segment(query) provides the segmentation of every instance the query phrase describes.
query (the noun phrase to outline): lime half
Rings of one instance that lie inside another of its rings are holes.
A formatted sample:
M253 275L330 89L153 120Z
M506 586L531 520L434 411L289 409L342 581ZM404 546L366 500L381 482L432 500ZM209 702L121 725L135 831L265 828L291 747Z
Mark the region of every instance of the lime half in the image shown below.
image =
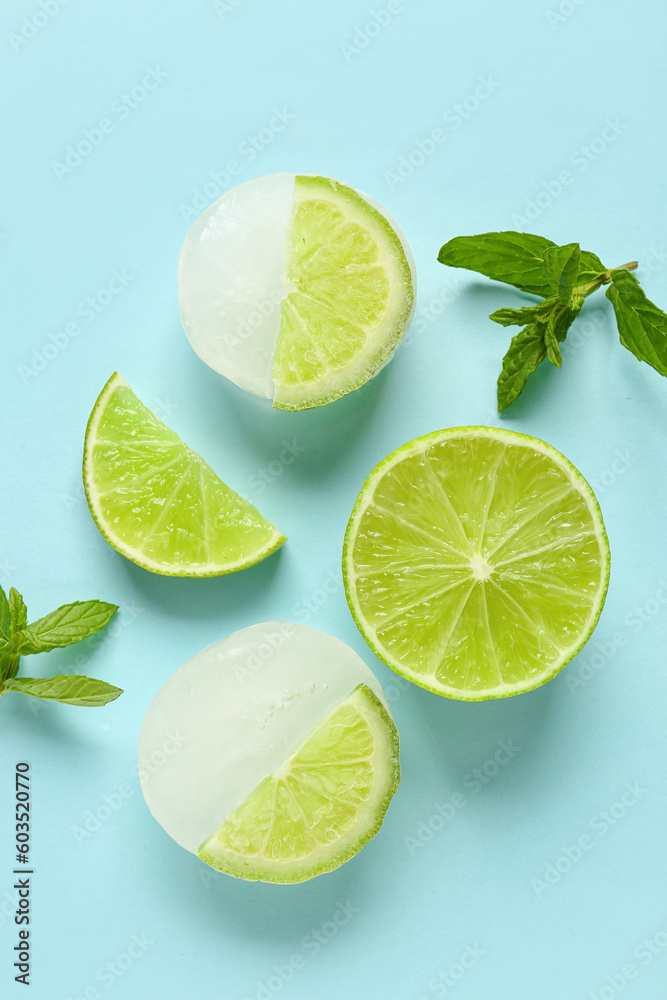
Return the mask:
M253 507L223 483L208 465L140 401L120 375L115 373L105 386L91 414L86 432L83 469L84 488L92 515L104 538L123 555L146 569L159 574L198 577L218 575L249 567L274 552L287 539Z
M553 677L585 644L597 623L607 592L610 562L608 542L598 502L584 478L564 456L543 441L514 432L486 427L464 427L435 432L406 444L380 463L365 482L349 520L344 545L343 568L347 600L359 629L374 652L397 673L434 692L451 698L470 700L505 697L533 689Z
M350 696L329 714L278 770L264 779L242 804L231 812L219 830L202 845L197 855L208 864L231 875L246 879L276 882L298 882L337 868L360 850L379 830L389 803L398 785L400 771L398 736L394 723L376 695L365 685L358 686Z
M194 349L207 364L247 390L270 399L277 408L297 410L326 404L358 387L374 375L391 356L409 324L414 310L415 267L407 241L390 215L372 199L350 187L323 176L275 174L238 185L201 214L188 233L180 255L178 276L180 320Z

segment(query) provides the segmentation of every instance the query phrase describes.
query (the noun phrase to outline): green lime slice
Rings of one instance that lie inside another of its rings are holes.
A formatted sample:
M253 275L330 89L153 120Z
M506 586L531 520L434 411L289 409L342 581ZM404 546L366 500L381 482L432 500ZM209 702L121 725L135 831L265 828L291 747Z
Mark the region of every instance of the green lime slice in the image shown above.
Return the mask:
M216 869L244 879L284 883L299 882L334 869L353 857L378 831L399 781L399 739L394 723L378 697L363 683L327 716L274 774L267 776L243 802L227 816L219 830L201 846L197 856Z
M551 678L578 653L593 632L606 597L610 563L609 546L598 502L584 478L564 456L541 440L509 431L485 427L464 427L435 432L406 444L380 463L365 482L349 520L344 545L343 568L347 600L359 629L374 652L397 673L434 692L451 698L470 700L505 697L533 689Z
M255 509L223 483L208 465L142 403L119 374L115 373L105 386L91 413L85 437L83 476L88 503L95 522L105 539L122 554L145 569L164 575L200 577L218 575L249 567L274 552L287 539Z
M388 360L399 341L413 312L414 296L412 274L401 240L388 219L355 190L323 176L296 176L292 212L289 228L286 266L289 291L281 302L280 330L273 358L274 406L291 411L317 406L334 400L363 384Z

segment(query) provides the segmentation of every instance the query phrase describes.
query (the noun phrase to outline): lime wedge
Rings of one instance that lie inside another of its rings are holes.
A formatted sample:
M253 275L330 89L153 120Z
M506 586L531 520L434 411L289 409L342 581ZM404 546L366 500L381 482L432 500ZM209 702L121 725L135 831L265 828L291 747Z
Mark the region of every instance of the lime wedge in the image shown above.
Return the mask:
M326 177L296 176L292 212L288 234L287 275L289 292L282 301L280 330L273 360L274 406L285 409L298 409L322 405L362 385L382 366L397 345L410 318L414 298L411 273L399 236L386 218L356 191Z
M192 451L141 402L120 375L114 374L105 386L92 411L86 432L83 468L85 490L92 516L105 539L122 554L145 569L164 575L202 577L232 572L252 565L274 552L286 539L257 510L224 484L198 454Z
M511 696L535 688L553 677L581 649L594 630L607 594L610 560L608 541L597 501L585 479L563 455L541 440L509 431L485 427L466 427L439 431L408 443L380 463L365 482L349 521L344 544L343 567L347 599L357 625L372 650L397 673L438 694L464 701Z
M394 723L376 695L363 683L328 715L276 772L266 777L242 803L228 815L220 829L201 846L197 856L216 869L244 879L286 883L299 882L336 868L356 854L379 830L390 800L397 788L400 774L398 736Z

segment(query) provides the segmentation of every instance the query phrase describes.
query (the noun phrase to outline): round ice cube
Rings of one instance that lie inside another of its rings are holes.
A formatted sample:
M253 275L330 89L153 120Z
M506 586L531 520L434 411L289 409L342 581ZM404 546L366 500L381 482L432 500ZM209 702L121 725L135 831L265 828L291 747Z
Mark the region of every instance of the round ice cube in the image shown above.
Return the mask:
M305 626L274 622L245 628L201 651L173 673L150 702L141 726L138 748L140 778L145 799L154 817L174 840L193 853L222 825L228 813L241 804L264 778L274 773L326 716L361 684L367 685L385 704L381 686L364 661L345 643L327 634Z
M293 205L295 173L278 173L248 181L230 190L203 212L189 230L180 253L178 269L178 291L181 322L194 351L213 369L248 391L262 397L273 399L272 361L280 329L281 303L289 291L286 273L287 236ZM416 281L414 258L404 235L391 215L373 197L357 192L390 223L400 240L411 270L413 287Z

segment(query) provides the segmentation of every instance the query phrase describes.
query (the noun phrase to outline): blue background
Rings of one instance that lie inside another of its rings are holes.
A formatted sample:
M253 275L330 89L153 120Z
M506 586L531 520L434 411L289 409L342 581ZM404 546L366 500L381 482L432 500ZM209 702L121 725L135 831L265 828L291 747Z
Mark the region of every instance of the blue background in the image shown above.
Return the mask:
M105 639L24 662L25 673L83 671L123 686L122 698L101 711L37 703L11 694L0 703L3 786L0 816L0 989L6 998L26 995L12 980L13 765L24 758L33 768L33 986L34 1000L200 996L214 998L468 998L662 1000L667 995L666 702L665 428L667 383L620 347L610 305L601 293L588 302L567 343L562 371L544 365L501 424L545 439L567 454L598 491L611 542L613 567L607 603L592 641L556 679L536 692L496 703L459 705L400 682L368 651L347 610L338 570L344 526L363 479L379 460L412 437L453 424L498 423L494 386L509 334L487 320L490 310L520 301L517 293L436 263L440 243L462 233L521 228L596 251L609 266L637 258L648 297L667 305L664 4L575 0L472 4L463 0L394 2L382 28L364 28L387 3L238 0L225 4L74 0L48 16L35 0L4 0L1 19L3 136L1 213L2 437L0 584L21 589L33 618L68 600L100 597L123 608ZM148 813L135 776L135 742L142 715L155 689L194 652L240 627L274 618L304 622L345 639L371 664L385 686L402 738L403 780L380 835L343 869L295 887L249 884L211 873L169 839ZM280 413L221 379L196 358L179 326L175 272L180 245L199 208L239 181L280 170L327 173L374 195L396 216L413 246L419 274L418 309L412 333L383 374L352 396L310 413ZM99 536L83 499L79 467L86 420L98 393L116 368L155 411L291 538L278 556L233 577L191 582L152 576L117 555ZM105 118L112 124L89 154L64 171L65 155ZM277 461L286 440L302 451L289 467ZM154 89L122 102L152 68ZM519 748L502 766L493 762L501 742ZM125 275L117 295L104 292L115 271ZM270 127L276 109L291 117L280 132Z

